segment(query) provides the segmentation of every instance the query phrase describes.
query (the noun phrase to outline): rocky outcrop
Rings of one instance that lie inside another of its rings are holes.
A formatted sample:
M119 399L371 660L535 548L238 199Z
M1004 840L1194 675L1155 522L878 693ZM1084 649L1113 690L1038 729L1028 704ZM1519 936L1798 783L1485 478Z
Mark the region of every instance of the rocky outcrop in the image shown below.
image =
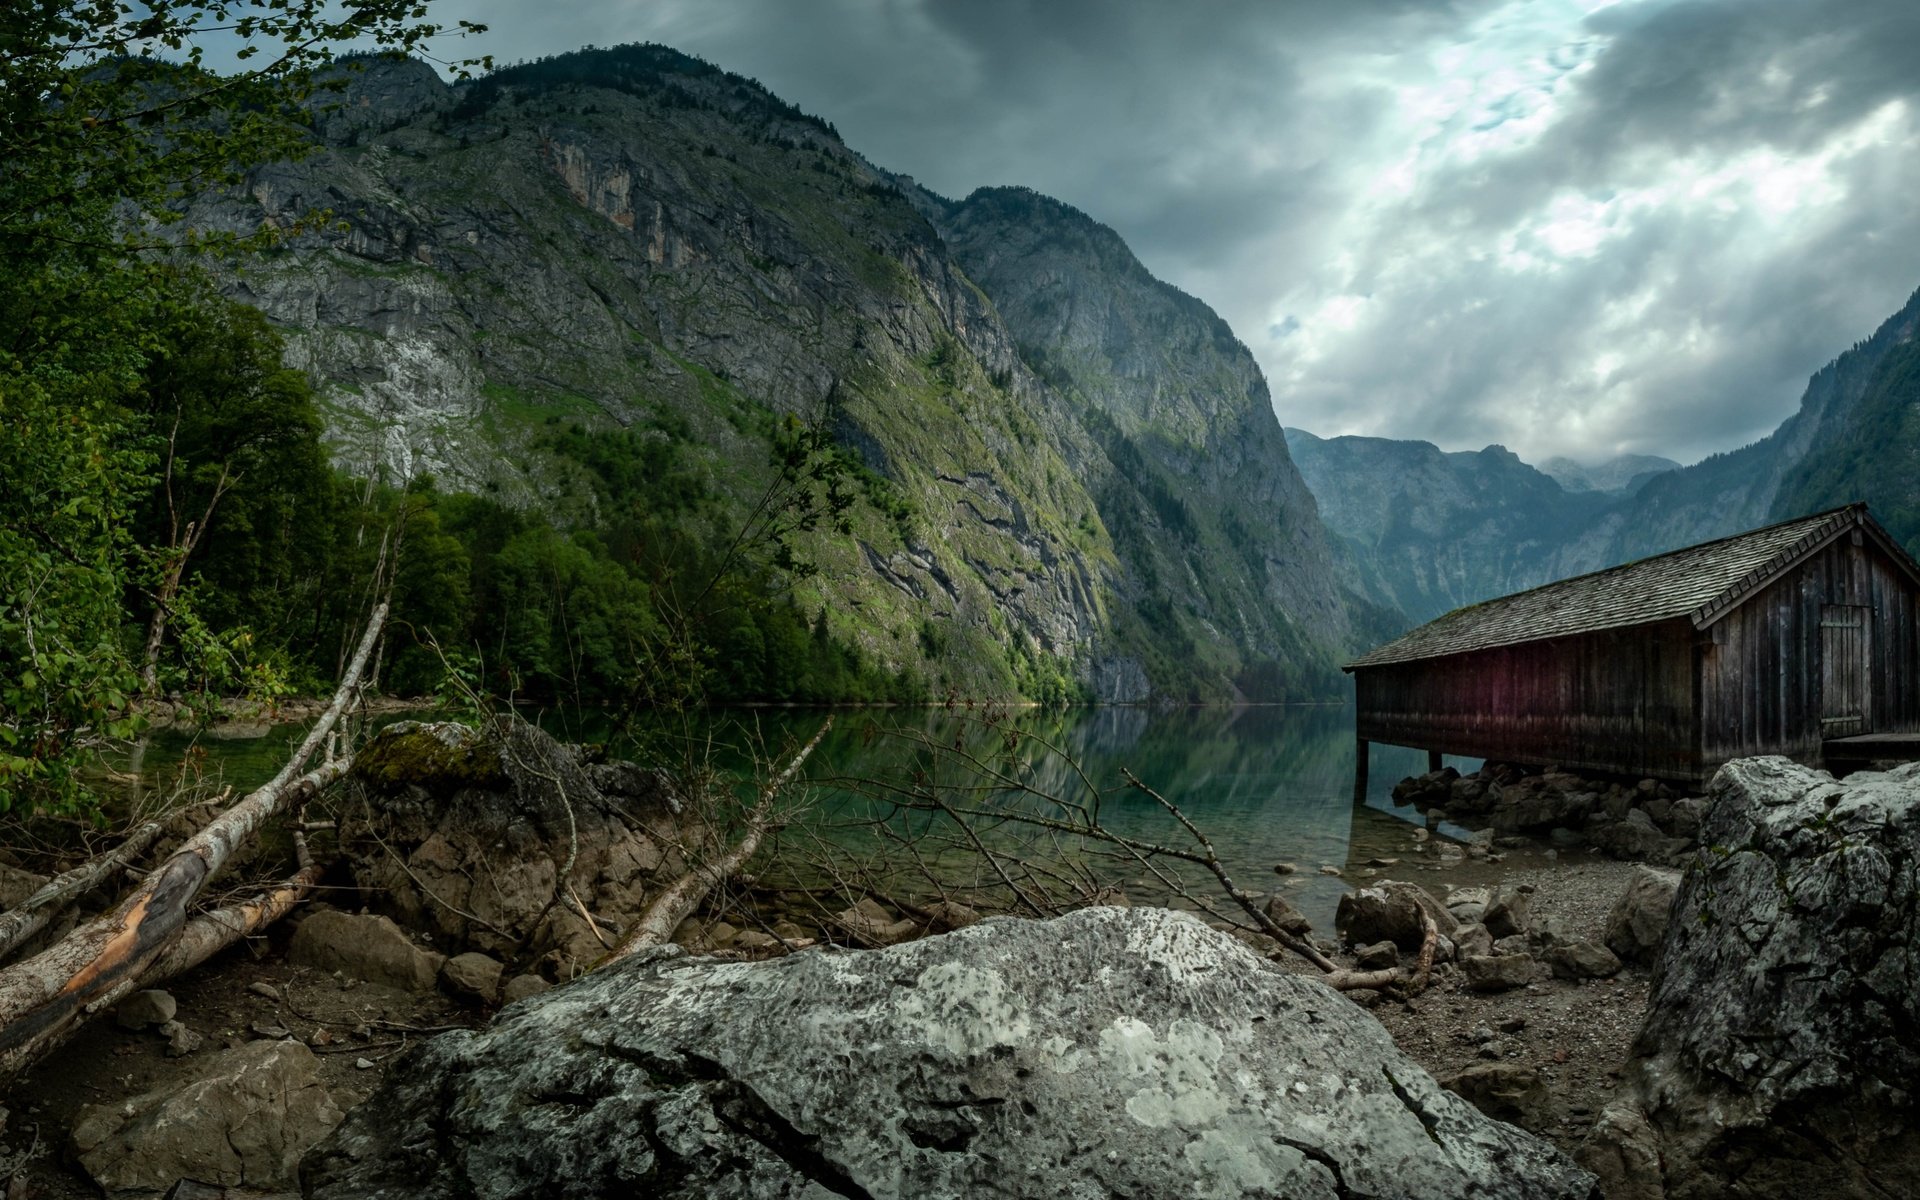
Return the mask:
M1714 778L1701 846L1679 887L1623 1094L1591 1134L1584 1157L1603 1174L1610 1200L1682 1200L1893 1196L1919 1175L1920 988L1916 988L1915 929L1920 927L1920 764L1839 781L1779 757L1730 762Z
M502 720L480 730L460 724L403 722L387 727L357 755L353 774L366 800L365 809L351 808L340 833L353 876L372 903L407 928L423 930L445 951L473 950L526 967L542 963L554 978L570 978L607 949L583 916L583 909L615 932L634 918L663 883L684 874L686 864L679 848L705 836L666 773L623 762L600 761L586 748L562 744L523 720ZM375 962L364 969L395 975L396 985L431 989L445 958L425 962L396 929L391 968ZM366 955L378 938L320 939L316 933L312 954ZM297 957L315 921L381 920L316 913L295 936Z
M580 1196L957 1198L983 1195L1109 1197L1592 1197L1592 1180L1544 1142L1486 1118L1399 1054L1380 1025L1321 984L1274 969L1235 941L1170 910L1098 907L1044 923L999 919L900 947L861 953L809 953L752 965L688 959L672 951L649 952L507 1009L487 1031L441 1036L419 1051L301 1165L308 1200L495 1199L532 1194Z

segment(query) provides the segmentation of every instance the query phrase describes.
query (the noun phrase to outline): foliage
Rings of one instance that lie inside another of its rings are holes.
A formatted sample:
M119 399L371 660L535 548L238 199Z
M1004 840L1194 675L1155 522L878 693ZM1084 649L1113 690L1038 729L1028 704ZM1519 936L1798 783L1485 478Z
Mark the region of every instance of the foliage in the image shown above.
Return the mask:
M1818 445L1783 478L1774 512L1784 519L1863 500L1891 535L1911 553L1920 554L1920 492L1914 485L1916 465L1920 465L1920 343L1909 341L1889 349L1839 430Z
M361 0L345 9L319 0L151 0L141 5L48 0L0 6L0 308L8 317L0 334L0 526L0 811L23 802L83 810L89 797L75 775L92 746L135 725L128 703L136 676L126 618L182 549L174 538L156 545L154 485L165 476L164 443L183 426L202 442L175 478L187 491L207 483L195 473L224 455L273 494L285 491L249 447L315 448L302 386L278 372L278 345L259 321L212 302L187 269L141 253L189 195L237 178L255 163L303 154L317 72L341 42L413 50L435 31L416 0ZM186 657L203 683L227 687L248 679L279 689L246 654L252 635L192 610L192 586L166 597ZM209 41L239 39L242 70L222 77L202 67ZM183 231L173 239L186 247L246 250L266 240ZM230 401L253 410L236 442ZM262 431L284 417L286 434ZM256 509L256 533L270 524Z

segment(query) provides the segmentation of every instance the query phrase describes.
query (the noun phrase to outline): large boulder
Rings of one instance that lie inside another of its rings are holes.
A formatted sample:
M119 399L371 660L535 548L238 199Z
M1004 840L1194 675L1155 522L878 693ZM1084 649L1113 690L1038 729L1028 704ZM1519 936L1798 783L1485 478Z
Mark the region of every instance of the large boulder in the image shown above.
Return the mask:
M124 1100L82 1108L72 1128L73 1148L82 1167L110 1197L156 1196L182 1178L212 1185L273 1190L292 1185L300 1156L341 1120L341 1113L317 1077L318 1060L306 1045L290 1040L262 1040L210 1057L191 1081Z
M1920 764L1839 781L1781 757L1730 762L1715 775L1700 849L1680 885L1620 1100L1604 1113L1582 1155L1604 1175L1610 1200L1701 1200L1708 1197L1886 1197L1920 1177L1920 962L1913 939L1920 924Z
M386 728L356 756L353 773L367 804L350 806L340 834L355 879L372 901L408 928L426 928L441 947L474 951L523 965L551 953L561 974L570 973L603 955L604 946L572 898L615 927L625 926L663 886L687 868L678 846L698 846L707 834L666 773L600 757L596 748L561 744L525 720L503 719L481 729L450 723L401 722Z
M417 1051L302 1164L307 1200L494 1200L522 1196L961 1198L985 1195L1067 1197L1592 1197L1593 1179L1543 1141L1486 1118L1403 1056L1375 1020L1321 984L1283 971L1189 916L1161 909L1094 907L1046 923L996 918L956 932L878 951L810 953L753 963L690 959L673 949L646 952L507 1009L485 1032L445 1034Z
M398 926L384 916L324 910L307 915L296 930L289 949L290 963L407 990L426 991L433 989L447 956L416 946Z

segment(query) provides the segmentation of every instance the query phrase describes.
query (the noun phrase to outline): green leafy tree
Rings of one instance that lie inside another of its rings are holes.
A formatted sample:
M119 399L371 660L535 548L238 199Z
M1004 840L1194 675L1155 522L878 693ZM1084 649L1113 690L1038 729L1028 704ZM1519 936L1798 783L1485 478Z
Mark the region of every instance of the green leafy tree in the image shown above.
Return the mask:
M416 0L355 0L346 6L316 0L23 0L0 6L0 313L0 590L0 811L25 799L74 807L86 799L73 771L100 738L125 730L139 662L125 602L128 595L154 594L154 563L185 563L195 546L143 544L135 530L163 462L158 379L165 374L164 332L205 299L156 248L246 253L274 235L214 235L178 228L184 198L240 178L251 166L308 152L311 106L336 47L419 50L437 30ZM221 76L204 67L208 46L239 43L240 70ZM236 642L198 622L188 640L199 654L231 653Z

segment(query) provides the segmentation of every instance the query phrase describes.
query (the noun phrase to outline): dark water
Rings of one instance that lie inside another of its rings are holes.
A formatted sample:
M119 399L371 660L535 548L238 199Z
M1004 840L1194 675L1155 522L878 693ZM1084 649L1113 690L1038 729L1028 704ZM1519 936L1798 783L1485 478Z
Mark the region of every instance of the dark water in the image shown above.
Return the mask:
M1043 796L1098 809L1100 824L1122 836L1168 845L1194 845L1162 805L1126 783L1126 770L1180 808L1213 846L1235 882L1251 891L1282 890L1320 928L1328 928L1340 893L1376 875L1407 877L1431 868L1414 849L1414 813L1391 805L1392 783L1426 768L1423 752L1374 746L1367 804L1352 803L1353 711L1342 706L1263 706L1232 709L1089 708L1050 713L1022 709L996 715L913 709L842 710L807 767L806 833L789 836L794 849L769 868L770 882L792 882L830 860L863 866L901 859L900 835L922 840L921 853L945 879L981 870L969 848L951 846L954 826L924 813L899 813L885 800L889 788L925 779L951 803L990 813L1008 807L1057 817L1059 809ZM610 750L667 762L704 759L734 771L780 760L819 729L827 714L811 710L745 710L646 731L637 745L614 740ZM286 724L243 737L156 733L139 766L156 787L183 771L216 777L239 793L271 778L303 731ZM1138 899L1165 899L1165 888L1138 863L1100 861L1100 851L1068 838L1033 845L1034 831L1007 822L995 844L1042 859L1052 856L1090 865ZM605 721L542 717L558 736L607 741ZM1468 862L1443 877L1454 883L1487 877L1488 869ZM1398 858L1392 867L1368 867L1376 858ZM1276 875L1277 863L1295 864L1294 874Z

